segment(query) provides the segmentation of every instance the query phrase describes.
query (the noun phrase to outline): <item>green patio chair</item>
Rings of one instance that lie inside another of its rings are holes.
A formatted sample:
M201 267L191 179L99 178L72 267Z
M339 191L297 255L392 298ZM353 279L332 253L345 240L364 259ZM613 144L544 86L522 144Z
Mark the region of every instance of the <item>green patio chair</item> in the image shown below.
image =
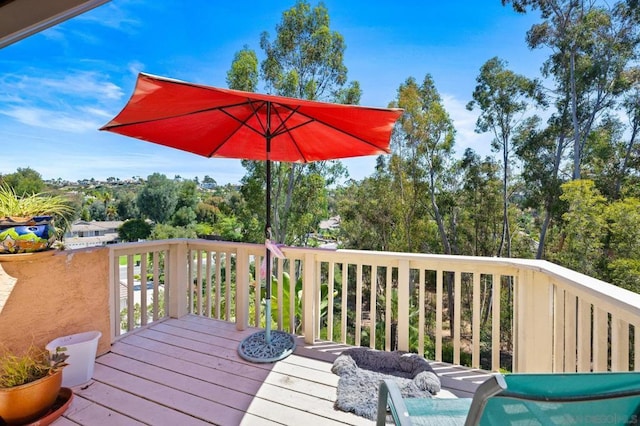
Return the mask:
M447 399L434 399L402 398L398 389L392 381L386 381L380 386L377 425L384 425L388 407L395 423L401 425L566 425L596 424L623 425L640 424L640 373L636 372L614 373L510 374L493 376L479 387L473 398Z

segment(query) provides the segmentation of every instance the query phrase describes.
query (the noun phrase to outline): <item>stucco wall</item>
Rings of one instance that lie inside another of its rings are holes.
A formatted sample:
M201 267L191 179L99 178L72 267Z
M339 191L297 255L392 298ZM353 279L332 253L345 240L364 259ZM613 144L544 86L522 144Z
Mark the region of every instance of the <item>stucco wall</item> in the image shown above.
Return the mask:
M110 349L109 300L109 249L104 247L62 251L50 251L28 255L0 255L0 291L10 292L0 309L0 346L13 351L22 352L33 344L42 347L55 338L77 333L96 330L103 332L98 347L98 354L106 352Z

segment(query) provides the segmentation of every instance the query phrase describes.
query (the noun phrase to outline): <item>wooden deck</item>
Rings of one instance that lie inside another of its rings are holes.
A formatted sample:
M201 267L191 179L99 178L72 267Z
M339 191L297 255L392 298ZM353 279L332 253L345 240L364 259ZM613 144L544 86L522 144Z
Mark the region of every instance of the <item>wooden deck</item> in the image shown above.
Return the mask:
M334 424L369 425L374 423L363 418L334 409L338 377L330 371L332 362L346 346L321 342L310 346L300 341L294 354L281 361L271 364L256 364L247 362L238 356L237 348L240 341L256 329L238 332L233 324L195 316L187 316L180 319L168 319L126 336L113 345L111 351L97 359L93 379L88 385L74 388L74 399L64 416L52 424L56 426L77 425L202 425L209 424L232 425L263 425L274 424L297 425L330 425ZM486 378L486 372L456 367L441 363L432 363L448 392L441 392L445 396L470 396L480 382Z

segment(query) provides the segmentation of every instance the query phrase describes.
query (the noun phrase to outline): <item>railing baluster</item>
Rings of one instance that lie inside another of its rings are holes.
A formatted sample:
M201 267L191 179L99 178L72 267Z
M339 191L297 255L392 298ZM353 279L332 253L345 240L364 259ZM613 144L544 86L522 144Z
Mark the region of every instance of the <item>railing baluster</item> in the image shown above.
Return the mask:
M127 331L132 331L135 327L135 321L134 290L133 286L134 276L134 271L133 267L134 263L134 255L131 254L127 256L127 274L126 278L127 298Z
M491 369L496 372L500 370L501 342L501 280L499 275L493 274L491 275L492 283L492 365Z
M284 305L284 264L283 259L277 259L277 289L276 293L277 303L277 330L284 330L285 328L283 321L284 312L288 307ZM291 281L291 275L290 278Z
M225 298L225 320L230 321L232 318L231 313L232 301L231 296L232 290L231 286L232 266L232 256L231 252L227 251L224 253L225 275L225 292L224 290Z
M328 265L328 290L327 323L327 341L333 341L334 314L334 292L335 270L335 261L330 261Z
M153 283L154 283L153 292L153 321L156 321L160 319L160 275L159 270L160 256L160 252L154 250L152 257ZM165 304L166 302L166 286L164 286L162 291L165 291Z
M418 305L419 309L418 328L419 335L418 344L418 353L420 356L424 356L425 334L425 289L426 285L425 274L425 270L422 266L419 270L419 274L418 281L419 289L418 293L419 301Z
M456 269L454 280L454 314L453 345L453 364L460 364L461 336L461 283L462 275L460 271Z
M410 346L409 335L409 309L404 307L410 307L410 264L408 260L403 259L398 262L398 316L397 334L398 338L398 349L401 350L408 351Z
M577 301L576 297L572 294L566 291L565 296L565 331L564 354L564 367L563 372L576 372L577 358L577 349L576 345L577 333L576 334L577 323L576 319L577 313L576 309Z
M291 333L296 333L296 320L297 322L296 315L297 296L296 287L298 278L296 272L296 259L289 259L289 274L290 278L289 287L289 293L290 295L289 306L286 308L289 309L289 329ZM302 318L299 319L301 322ZM302 304L302 301L299 302Z
M392 316L392 273L393 268L387 265L386 270L385 295L385 351L391 351L391 347L392 321L393 321Z
M320 330L321 314L320 310L321 304L321 285L322 273L321 262L314 262L315 273L313 298L314 302L314 322L315 324L314 339L320 337Z
M255 283L253 295L253 304L254 308L253 313L253 327L260 327L260 315L262 311L262 282L261 273L262 263L265 258L263 254L262 256L256 257L256 272ZM264 276L264 282L267 286L271 281L271 277Z
M577 318L578 322L577 327L577 372L589 372L591 367L591 346L590 344L592 335L591 332L591 304L584 301L583 299L579 298L578 301L578 307Z
M217 288L214 295L214 286L212 282L212 264L213 260L214 252L209 250L203 250L203 253L206 254L205 271L206 278L205 281L205 316L209 318L214 317L219 319L219 303L218 299L219 289ZM215 315L214 312L212 298L214 298L215 296L216 304ZM216 279L216 283L218 282Z
M222 275L222 265L223 261L222 259L223 253L218 250L213 251L209 252L209 257L213 259L214 254L215 256L215 292L213 296L215 301L215 318L220 319L229 320L228 316L225 316L222 312L222 296L223 292ZM211 271L209 271L208 275L211 276Z
M348 290L348 263L344 262L342 265L342 291L341 304L342 308L341 317L341 343L346 344L347 342L347 328Z
M357 265L356 276L356 301L355 324L355 345L360 347L361 343L362 311L362 287L363 283L362 276L362 263L359 262Z
M629 371L629 325L614 314L612 314L611 319L611 371Z
M607 371L608 367L608 318L609 317L608 313L597 307L594 307L594 325L593 348L593 371L600 372Z
M140 258L140 326L146 326L148 322L147 317L147 276L146 272L147 268L147 252L142 252L139 254Z
M473 276L472 313L472 368L480 368L480 336L481 306L480 301L481 297L480 290L480 285L481 275L478 271L474 271Z
M443 315L443 277L444 271L440 269L436 269L436 302L435 347L435 361L443 361L442 341Z
M377 297L377 270L378 266L375 264L371 264L370 282L371 280L370 289L370 305L369 314L370 322L369 327L370 341L369 348L376 348L376 323L377 319L376 315Z

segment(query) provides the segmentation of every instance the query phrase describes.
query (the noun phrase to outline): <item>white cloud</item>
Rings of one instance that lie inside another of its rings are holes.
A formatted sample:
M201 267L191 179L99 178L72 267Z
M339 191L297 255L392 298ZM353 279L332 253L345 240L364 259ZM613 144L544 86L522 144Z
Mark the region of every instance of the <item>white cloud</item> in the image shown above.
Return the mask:
M53 74L41 69L30 69L22 74L6 74L0 78L0 113L24 125L73 133L80 133L94 131L113 115L114 106L123 96L123 90L101 73L80 71L75 71Z
M145 69L145 64L139 61L133 61L129 63L127 67L130 72L135 76L136 76L142 71Z
M91 25L97 25L123 32L129 34L135 33L142 25L141 21L132 17L121 7L113 3L108 3L95 9L90 13L81 15L76 18L79 21L83 21L87 22Z
M95 130L99 125L97 122L80 117L70 115L66 113L46 109L17 107L1 111L0 113L13 118L21 123L32 126L64 131L74 133L80 133Z
M456 132L456 139L455 148L457 156L462 156L464 152L467 148L472 148L479 155L483 157L491 154L491 141L492 137L490 133L486 133L480 134L475 132L475 129L478 113L474 111L470 111L466 109L466 103L458 99L452 95L444 94L442 97L443 104L453 122Z

